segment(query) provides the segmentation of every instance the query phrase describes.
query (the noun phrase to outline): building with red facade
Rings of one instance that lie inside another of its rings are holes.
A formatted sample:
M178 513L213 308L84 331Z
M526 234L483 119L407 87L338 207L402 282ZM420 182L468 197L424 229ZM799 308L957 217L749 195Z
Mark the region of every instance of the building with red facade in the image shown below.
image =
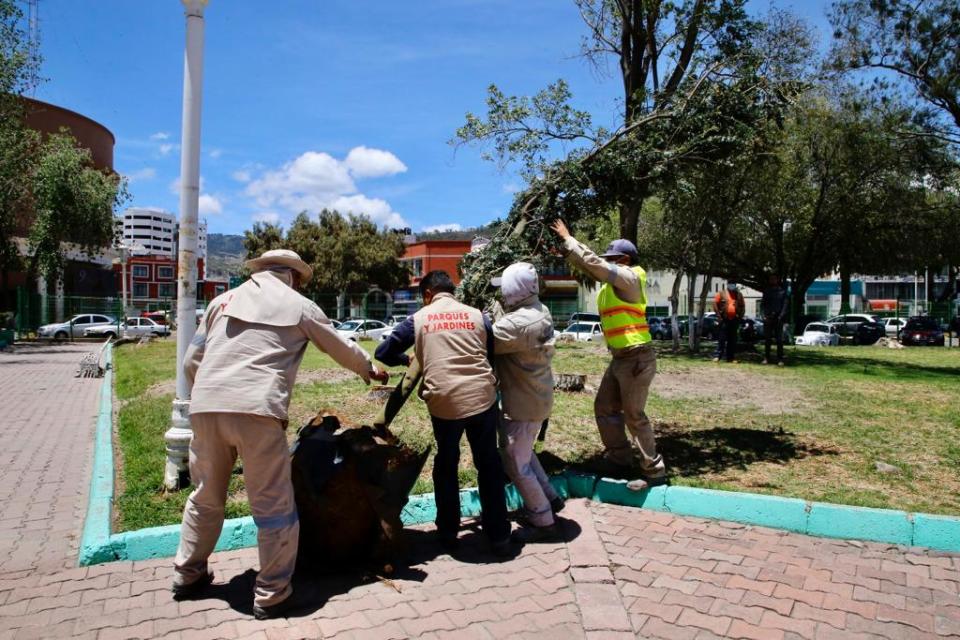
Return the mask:
M175 307L177 292L177 261L172 257L161 255L136 255L128 257L126 273L129 302L131 306L141 310L160 310L171 309ZM204 260L198 257L198 280L197 285L198 301L207 302L228 289L228 283L224 281L206 281L204 270ZM123 289L122 266L119 261L113 265L116 291L121 293Z

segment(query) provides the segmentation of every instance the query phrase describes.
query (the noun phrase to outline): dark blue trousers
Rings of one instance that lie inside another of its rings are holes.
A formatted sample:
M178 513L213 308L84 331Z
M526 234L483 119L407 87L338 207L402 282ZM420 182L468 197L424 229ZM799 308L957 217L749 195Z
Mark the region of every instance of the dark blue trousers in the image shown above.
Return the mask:
M460 508L458 472L460 456L460 442L465 431L478 477L478 486L482 512L481 517L483 531L492 543L506 539L510 533L504 490L505 478L497 445L497 409L495 404L484 412L463 419L447 420L431 416L437 451L434 458L433 475L435 498L437 510L436 525L440 535L454 537L459 529L460 519Z

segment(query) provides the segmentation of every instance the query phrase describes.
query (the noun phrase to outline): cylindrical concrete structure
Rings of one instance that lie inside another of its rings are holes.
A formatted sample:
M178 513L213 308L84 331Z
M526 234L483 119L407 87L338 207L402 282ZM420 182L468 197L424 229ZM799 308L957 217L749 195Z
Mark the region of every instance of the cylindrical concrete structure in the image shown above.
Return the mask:
M198 206L204 27L203 13L207 0L184 0L186 19L186 44L184 67L181 155L180 216L178 266L176 397L173 403L171 428L165 434L167 457L164 482L168 489L179 488L181 476L187 471L188 449L192 434L189 421L189 390L182 366L185 352L195 334L196 325Z

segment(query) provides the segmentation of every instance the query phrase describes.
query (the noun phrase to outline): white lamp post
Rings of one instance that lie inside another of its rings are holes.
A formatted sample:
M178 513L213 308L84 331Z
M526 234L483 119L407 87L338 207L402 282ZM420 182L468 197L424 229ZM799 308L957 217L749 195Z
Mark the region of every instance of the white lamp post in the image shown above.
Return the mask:
M189 446L192 435L189 419L189 389L182 368L184 355L196 331L197 254L200 138L204 25L203 12L208 0L183 0L186 18L186 43L184 69L181 152L180 214L177 298L177 329L176 396L173 402L171 426L165 434L167 459L164 476L165 486L170 490L179 488L182 475L188 471Z
M129 314L130 306L128 292L128 282L129 276L127 266L128 255L135 255L137 251L146 251L145 247L136 242L129 243L123 240L117 247L121 253L120 261L121 263L122 289L122 312L125 316Z

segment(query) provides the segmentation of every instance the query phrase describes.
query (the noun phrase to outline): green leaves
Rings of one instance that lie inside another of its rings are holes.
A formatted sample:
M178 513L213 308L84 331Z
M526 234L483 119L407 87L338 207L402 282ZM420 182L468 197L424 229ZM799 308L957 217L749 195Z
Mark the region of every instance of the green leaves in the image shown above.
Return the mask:
M285 234L281 226L267 223L255 223L253 229L245 232L244 244L249 259L271 249L284 248L297 252L313 269L314 277L305 287L305 292L311 294L351 292L366 292L373 286L389 292L404 286L409 282L409 273L405 264L398 261L404 252L403 234L379 228L367 216L350 214L345 216L336 211L323 209L316 218L303 211L299 214Z

